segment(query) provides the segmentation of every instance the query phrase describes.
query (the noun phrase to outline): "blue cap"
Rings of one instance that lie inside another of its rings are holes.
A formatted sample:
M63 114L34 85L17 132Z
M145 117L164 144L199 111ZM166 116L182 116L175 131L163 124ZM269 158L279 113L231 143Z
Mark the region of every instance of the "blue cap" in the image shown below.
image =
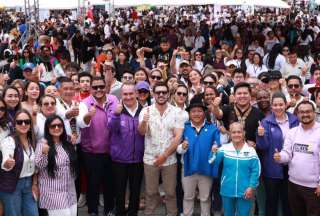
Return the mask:
M28 69L33 70L35 66L34 65L33 63L25 63L22 68L24 70Z
M144 89L149 91L150 89L149 83L145 81L139 81L136 85L136 89L139 90Z

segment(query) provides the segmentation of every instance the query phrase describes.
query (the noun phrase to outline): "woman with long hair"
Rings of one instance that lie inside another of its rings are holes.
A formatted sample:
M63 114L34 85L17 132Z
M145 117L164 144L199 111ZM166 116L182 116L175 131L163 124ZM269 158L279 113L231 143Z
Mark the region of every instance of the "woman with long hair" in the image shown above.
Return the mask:
M17 111L19 110L21 106L20 101L20 94L18 89L12 86L9 86L5 88L3 92L3 98L7 108L9 123L10 130L13 129L14 121L13 121Z
M31 82L33 81L29 82L28 82L25 87L25 96L22 102L21 103L21 107L24 109L28 110L31 115L36 116L38 111L38 104L40 96L40 84L36 82Z
M249 66L247 68L247 74L251 77L258 77L260 73L269 71L268 70L267 68L263 63L262 58L259 53L255 53L253 57L253 64L249 64Z
M32 50L27 47L23 49L22 54L19 59L19 65L21 69L25 63L31 63L35 64L36 62L35 63L34 53L33 55Z
M202 77L201 72L195 69L191 69L193 70L189 73L189 101L195 95L199 94L203 92L202 79Z
M286 62L286 61L285 57L281 54L282 48L281 44L278 43L274 45L269 53L264 56L263 61L264 65L266 65L269 70L280 70Z
M45 122L45 129L44 138L37 144L35 160L37 168L39 169L38 179L39 193L40 191L39 207L47 210L49 216L77 216L77 199L74 181L77 174L77 158L74 146L68 141L65 127L62 118L57 115L50 115Z
M4 209L5 215L19 215L38 216L38 210L36 202L38 197L37 177L35 173L35 145L36 141L34 136L32 120L31 116L27 110L19 110L14 117L14 123L15 133L1 141L2 161L0 172L1 183L0 186L0 199L4 204Z

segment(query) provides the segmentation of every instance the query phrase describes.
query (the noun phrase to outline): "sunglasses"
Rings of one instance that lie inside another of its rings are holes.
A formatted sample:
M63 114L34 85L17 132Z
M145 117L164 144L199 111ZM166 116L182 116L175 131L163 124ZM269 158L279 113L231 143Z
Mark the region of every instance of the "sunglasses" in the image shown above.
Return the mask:
M177 92L175 93L179 96L183 96L186 97L187 95L187 93L183 92Z
M50 104L50 106L54 106L57 104L54 102L45 102L41 105L48 107Z
M26 125L30 125L31 124L31 120L29 119L22 119L20 120L16 120L16 124L19 125L24 125L22 124Z
M288 50L290 49L284 49L281 51L286 52L290 51Z
M202 54L199 53L195 54L195 56L202 56L200 55Z
M298 84L290 84L289 83L288 88L292 89L295 88L296 89L300 87L300 85Z
M156 80L161 80L163 78L159 76L151 76L151 79Z
M95 86L92 86L92 89L96 90L100 89L101 90L105 89L105 85L99 85Z
M146 94L150 92L147 90L138 90L138 93L141 94Z
M169 92L167 91L158 91L154 92L154 94L159 95L163 94L161 95L165 95Z
M204 83L203 81L204 85L214 85L214 82L212 82L204 81Z
M0 112L5 112L6 110L6 108L4 107L0 107Z
M62 129L63 128L63 124L59 123L61 124L52 124L48 127L51 129Z

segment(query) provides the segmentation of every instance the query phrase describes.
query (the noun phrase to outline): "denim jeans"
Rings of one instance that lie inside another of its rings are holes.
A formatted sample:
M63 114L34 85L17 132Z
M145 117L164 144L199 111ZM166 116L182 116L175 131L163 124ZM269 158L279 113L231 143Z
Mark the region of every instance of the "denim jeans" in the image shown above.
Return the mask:
M37 204L33 197L32 192L32 179L31 177L28 177L24 178L20 178L17 183L16 189L15 191L11 193L5 192L0 192L0 201L1 199L4 205L4 211L5 215L16 216L38 216L38 211Z

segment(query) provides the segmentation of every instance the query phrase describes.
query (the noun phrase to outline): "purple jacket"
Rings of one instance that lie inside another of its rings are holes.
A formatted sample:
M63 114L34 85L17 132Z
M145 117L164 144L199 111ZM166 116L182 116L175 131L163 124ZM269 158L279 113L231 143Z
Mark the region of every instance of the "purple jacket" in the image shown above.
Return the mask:
M92 104L96 104L96 114L91 120L90 126L86 128L81 129L81 147L83 152L101 154L109 153L109 130L106 126L108 122L108 119L113 111L116 109L118 102L117 98L112 95L107 95L107 99L104 107L99 106L93 96L90 96L83 100L83 102L89 110Z
M143 161L144 147L144 136L141 136L138 131L139 115L142 109L142 105L141 107L140 103L138 109L133 118L124 107L123 112L119 115L112 113L111 118L109 118L108 127L110 131L110 154L113 161L123 163L138 163Z
M1 181L0 186L0 191L3 192L7 192L11 193L15 191L16 190L16 186L19 179L23 164L24 157L23 155L23 151L21 145L18 143L16 143L16 147L14 151L14 158L16 162L16 163L13 169L9 171L2 170L0 167L0 177ZM1 156L0 161L2 160L2 155L0 155ZM15 142L17 142L17 141L15 138Z

